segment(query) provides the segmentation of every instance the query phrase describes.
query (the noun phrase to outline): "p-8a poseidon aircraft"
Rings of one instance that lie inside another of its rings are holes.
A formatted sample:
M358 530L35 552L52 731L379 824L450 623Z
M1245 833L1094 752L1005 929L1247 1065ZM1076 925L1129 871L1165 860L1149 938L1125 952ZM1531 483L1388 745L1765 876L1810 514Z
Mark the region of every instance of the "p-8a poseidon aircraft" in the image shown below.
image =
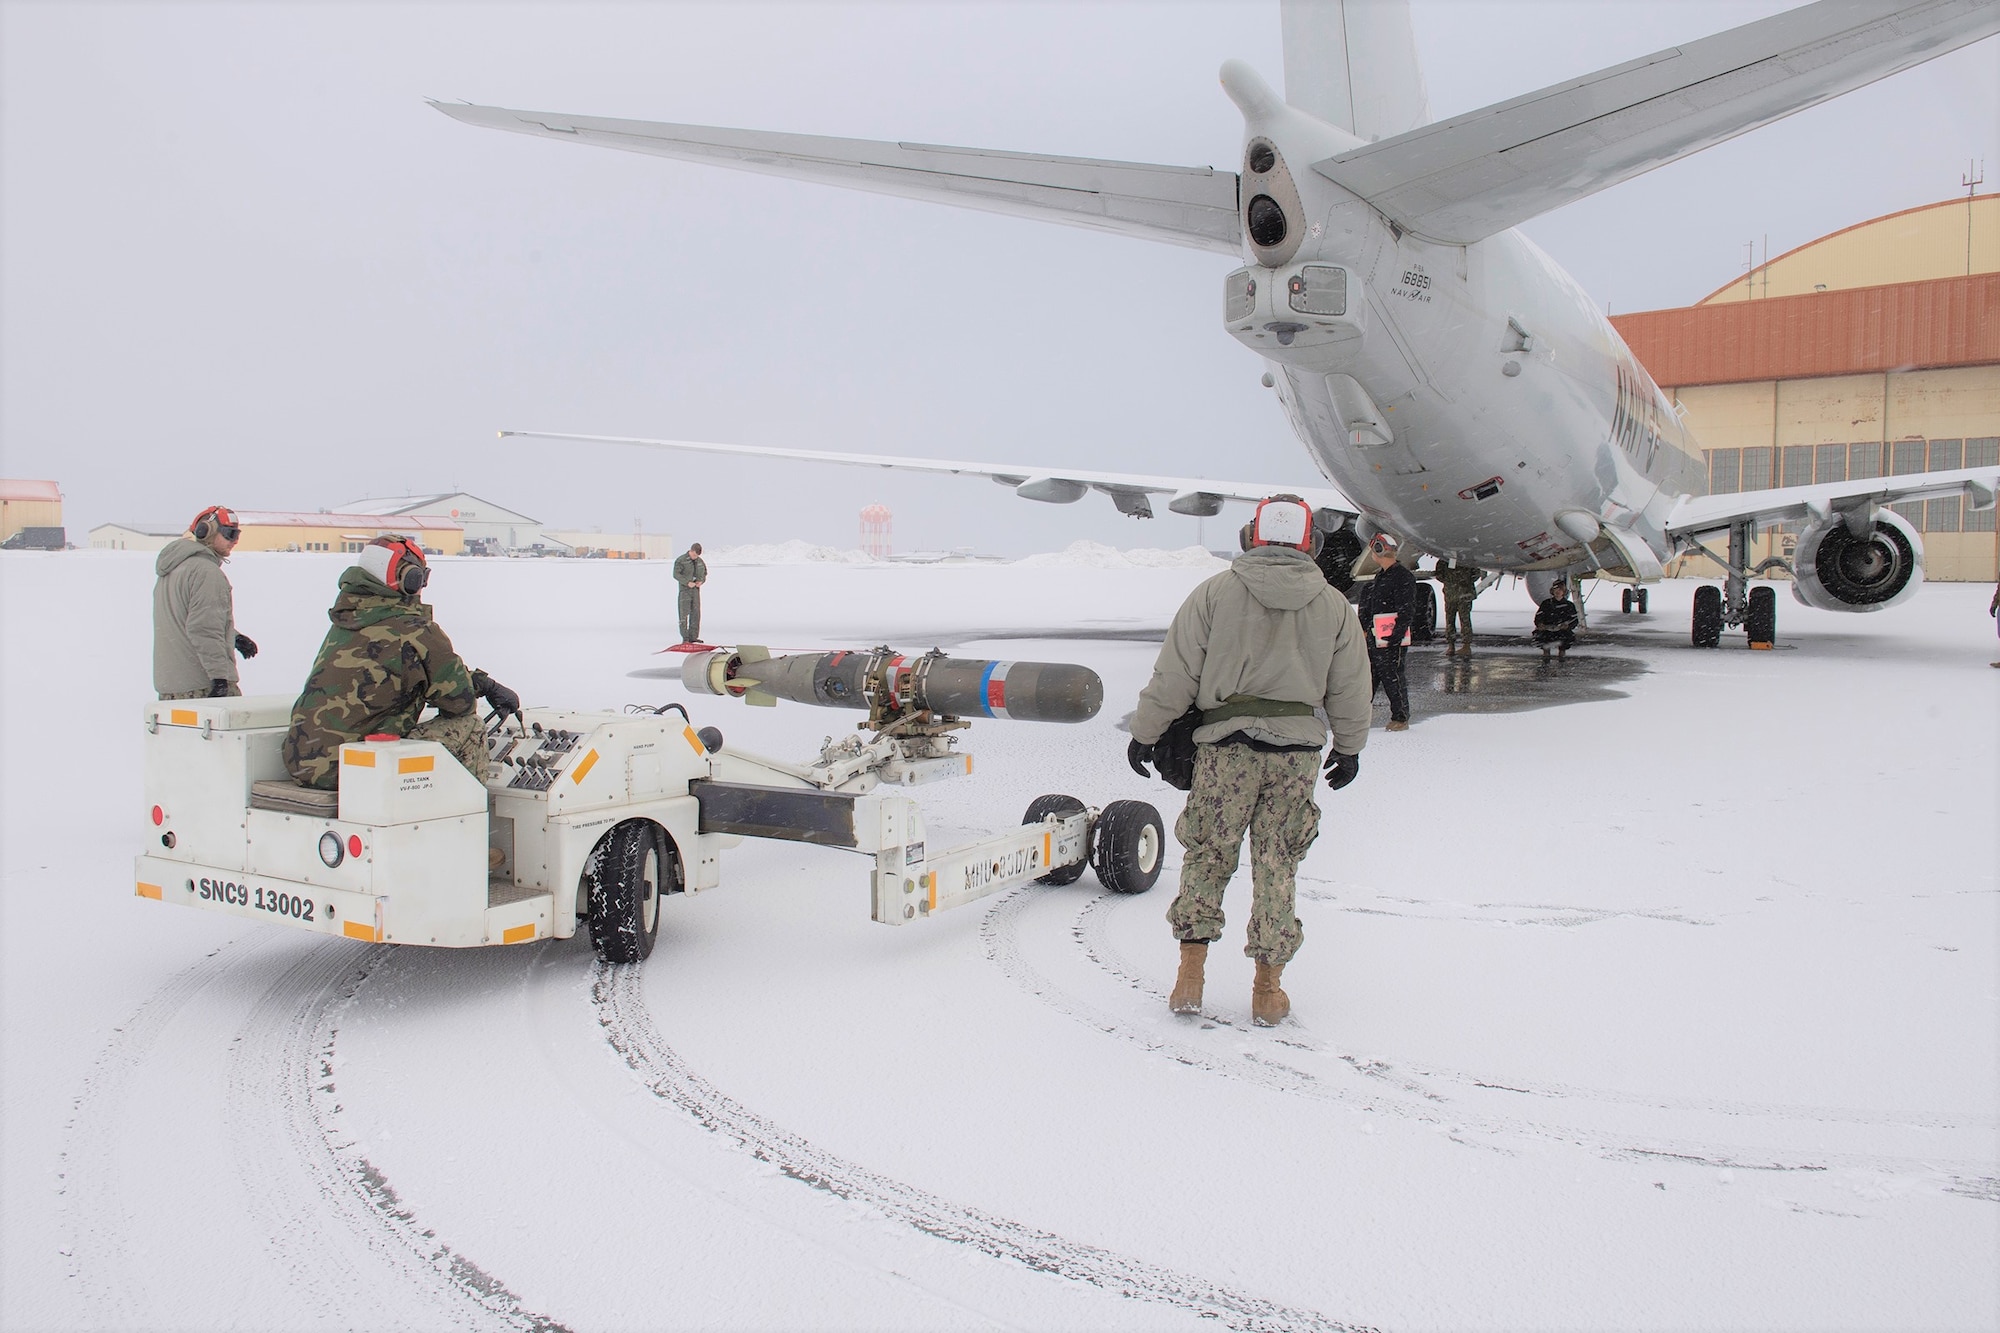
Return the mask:
M1580 285L1514 228L1541 213L2000 31L1995 0L1826 0L1432 124L1404 0L1283 0L1284 97L1239 60L1221 66L1221 84L1246 121L1240 172L602 118L434 102L438 110L470 124L1071 224L1228 255L1242 262L1222 283L1224 328L1257 356L1315 466L1338 489L1307 492L1351 556L1376 529L1400 533L1406 548L1524 577L1538 600L1558 575L1594 575L1642 585L1662 578L1664 561L1727 532L1725 587L1703 586L1695 601L1693 641L1713 647L1727 623L1769 643L1773 602L1748 592L1747 546L1758 524L1802 522L1792 564L1794 596L1811 607L1854 612L1881 610L1910 598L1922 581L1921 538L1888 504L1958 494L1992 508L2000 469L1970 469L1708 496L1701 452L1677 412ZM1034 501L1073 502L1095 489L1128 514L1150 518L1156 497L1175 513L1205 516L1283 488L1261 483L667 440L615 439L615 443L985 476ZM614 441L614 437L503 431L553 439Z

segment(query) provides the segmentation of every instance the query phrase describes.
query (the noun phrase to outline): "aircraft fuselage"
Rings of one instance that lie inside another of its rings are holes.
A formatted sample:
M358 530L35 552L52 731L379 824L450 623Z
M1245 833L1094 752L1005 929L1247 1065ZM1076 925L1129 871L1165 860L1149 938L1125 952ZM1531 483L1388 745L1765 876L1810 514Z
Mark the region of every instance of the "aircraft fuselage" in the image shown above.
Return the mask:
M1363 512L1362 525L1395 531L1423 549L1488 568L1521 572L1581 566L1641 575L1640 567L1672 553L1663 523L1681 496L1705 493L1706 469L1684 423L1600 311L1573 279L1526 238L1511 230L1469 245L1437 245L1405 233L1307 164L1353 148L1359 141L1256 90L1231 87L1248 120L1242 188L1248 264L1225 282L1226 327L1267 361L1276 392L1317 467Z

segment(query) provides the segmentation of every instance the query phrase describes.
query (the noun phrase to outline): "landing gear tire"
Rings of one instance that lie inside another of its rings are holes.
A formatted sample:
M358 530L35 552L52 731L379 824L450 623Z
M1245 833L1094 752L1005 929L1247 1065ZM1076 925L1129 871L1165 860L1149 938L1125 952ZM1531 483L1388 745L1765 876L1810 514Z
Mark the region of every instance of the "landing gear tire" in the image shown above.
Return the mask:
M671 841L658 826L647 820L630 820L616 826L595 848L585 865L584 878L589 908L589 932L594 949L605 962L624 964L641 962L651 954L657 938L660 900L680 887L680 861Z
M1345 596L1354 585L1353 565L1366 548L1350 525L1330 529L1315 560L1328 583Z
M1649 589L1643 588L1634 589L1634 596L1638 613L1642 615L1649 613Z
M1698 648L1713 648L1718 646L1723 626L1722 590L1714 585L1701 585L1694 591L1691 642Z
M1621 614L1632 614L1635 599L1633 590L1628 588L1621 591Z
M1415 590L1412 605L1411 641L1418 643L1431 643L1435 636L1438 610L1434 590L1427 584L1420 583Z
M1060 794L1049 794L1036 797L1027 808L1022 820L1023 825L1041 823L1048 815L1069 816L1088 809L1082 801L1072 796ZM1086 866L1085 860L1072 865L1057 867L1034 882L1051 885L1065 885L1073 883L1081 877Z
M1151 888L1161 875L1165 837L1162 819L1156 808L1145 802L1122 800L1106 804L1097 821L1090 863L1103 887L1117 894L1139 894Z
M1776 594L1773 588L1765 586L1751 589L1748 594L1745 623L1746 632L1750 647L1754 649L1768 649L1775 644Z

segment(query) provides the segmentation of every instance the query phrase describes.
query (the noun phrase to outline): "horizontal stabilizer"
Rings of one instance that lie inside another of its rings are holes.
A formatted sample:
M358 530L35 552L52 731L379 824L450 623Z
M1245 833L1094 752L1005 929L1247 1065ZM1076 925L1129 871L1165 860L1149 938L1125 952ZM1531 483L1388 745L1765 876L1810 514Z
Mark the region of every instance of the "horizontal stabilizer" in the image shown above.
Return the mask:
M1369 145L1314 164L1315 170L1365 200L1402 229L1439 243L1468 244L1660 166L2000 31L2000 5L1991 0L1824 0Z
M931 473L983 477L1014 489L1025 498L1064 503L1079 499L1093 489L1110 497L1120 512L1136 517L1153 517L1152 497L1167 497L1167 507L1174 512L1193 516L1216 515L1225 501L1255 503L1277 492L1295 493L1316 509L1328 509L1350 518L1359 511L1339 492L1323 487L1301 487L1269 482L1247 482L1054 468L1044 464L984 463L691 441L502 430L500 436L646 447L671 451L698 452Z
M1240 250L1236 174L1228 171L703 126L578 116L433 101L434 108L464 123L564 141L590 144L1073 225L1236 256Z
M1670 515L1664 529L1672 536L1717 530L1746 519L1762 523L1821 520L1833 514L1882 505L1966 496L1976 510L1994 509L2000 482L2000 469L1988 467L1930 472L1684 498Z

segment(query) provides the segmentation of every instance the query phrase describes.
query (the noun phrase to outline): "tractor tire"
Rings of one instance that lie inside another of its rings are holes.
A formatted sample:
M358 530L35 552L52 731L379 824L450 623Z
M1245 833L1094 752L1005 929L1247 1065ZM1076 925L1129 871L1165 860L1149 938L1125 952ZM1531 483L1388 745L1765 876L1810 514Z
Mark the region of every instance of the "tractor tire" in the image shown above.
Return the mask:
M1036 797L1028 807L1022 819L1023 825L1038 824L1049 815L1068 816L1088 809L1082 801L1072 796L1060 794L1048 794ZM1034 882L1043 884L1064 885L1073 883L1081 877L1088 861L1088 857L1074 864L1055 868Z
M614 827L594 849L584 869L590 937L595 950L605 962L623 964L642 962L652 952L657 936L661 899L668 893L680 891L682 881L678 854L669 836L649 820L628 820Z
M1768 649L1775 644L1776 612L1776 589L1764 586L1751 589L1748 595L1745 623L1746 633L1751 649Z
M1414 643L1431 643L1435 637L1438 613L1435 591L1428 583L1420 582L1415 589L1411 611L1410 640Z
M1160 876L1164 860L1165 833L1161 815L1151 804L1123 799L1109 803L1100 813L1095 829L1091 863L1102 886L1117 894L1138 894L1149 890Z
M1691 642L1697 648L1713 648L1718 646L1723 626L1722 590L1714 585L1705 584L1696 588L1693 601Z

